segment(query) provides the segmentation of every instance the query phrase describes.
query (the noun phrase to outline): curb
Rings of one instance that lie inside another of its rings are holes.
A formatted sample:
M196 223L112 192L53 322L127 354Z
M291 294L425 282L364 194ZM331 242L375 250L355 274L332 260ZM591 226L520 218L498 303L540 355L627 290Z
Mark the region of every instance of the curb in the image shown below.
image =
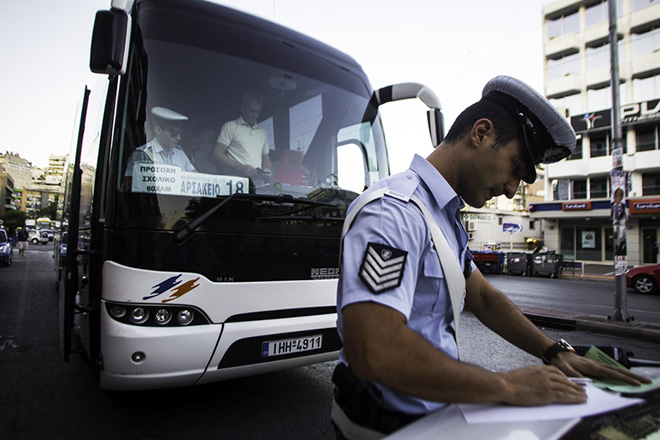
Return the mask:
M660 344L660 325L636 321L624 322L617 322L601 317L589 315L582 315L556 311L526 307L521 306L520 309L526 317L538 326L564 330L571 330L584 331L628 338L658 344Z

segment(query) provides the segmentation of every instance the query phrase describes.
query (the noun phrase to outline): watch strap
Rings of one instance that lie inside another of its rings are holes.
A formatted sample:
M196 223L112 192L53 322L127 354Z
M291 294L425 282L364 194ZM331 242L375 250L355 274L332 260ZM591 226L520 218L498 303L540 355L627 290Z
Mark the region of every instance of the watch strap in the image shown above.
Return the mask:
M563 352L570 352L568 351L576 352L573 348L569 343L562 339L560 339L548 348L543 354L541 358L543 362L548 366L551 362L551 361L558 353Z

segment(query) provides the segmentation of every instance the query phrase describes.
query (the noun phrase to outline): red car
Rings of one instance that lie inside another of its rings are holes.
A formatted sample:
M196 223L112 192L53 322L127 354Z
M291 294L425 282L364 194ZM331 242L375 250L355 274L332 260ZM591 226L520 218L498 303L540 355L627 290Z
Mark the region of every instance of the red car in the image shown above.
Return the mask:
M640 266L630 269L626 274L626 279L627 287L635 289L638 293L647 294L656 293L660 282L660 264L653 264L655 265Z

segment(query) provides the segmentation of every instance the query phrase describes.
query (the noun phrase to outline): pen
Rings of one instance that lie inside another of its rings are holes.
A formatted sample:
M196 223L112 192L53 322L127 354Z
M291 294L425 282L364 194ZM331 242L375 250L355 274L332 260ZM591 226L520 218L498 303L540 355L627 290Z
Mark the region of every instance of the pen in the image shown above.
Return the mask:
M577 384L582 386L586 386L588 383L592 383L593 382L592 379L587 378L569 377L568 379Z

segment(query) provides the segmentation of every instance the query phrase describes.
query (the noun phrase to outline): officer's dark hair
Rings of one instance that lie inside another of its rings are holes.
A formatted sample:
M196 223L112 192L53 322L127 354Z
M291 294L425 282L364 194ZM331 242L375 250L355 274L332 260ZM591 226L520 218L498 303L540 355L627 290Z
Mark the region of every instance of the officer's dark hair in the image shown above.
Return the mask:
M516 120L512 115L499 106L491 102L487 101L481 100L467 108L456 118L445 138L445 141L450 144L454 144L464 137L473 127L478 120L484 118L488 119L492 122L496 132L496 145L501 146L516 139L522 139L523 135L520 121Z

